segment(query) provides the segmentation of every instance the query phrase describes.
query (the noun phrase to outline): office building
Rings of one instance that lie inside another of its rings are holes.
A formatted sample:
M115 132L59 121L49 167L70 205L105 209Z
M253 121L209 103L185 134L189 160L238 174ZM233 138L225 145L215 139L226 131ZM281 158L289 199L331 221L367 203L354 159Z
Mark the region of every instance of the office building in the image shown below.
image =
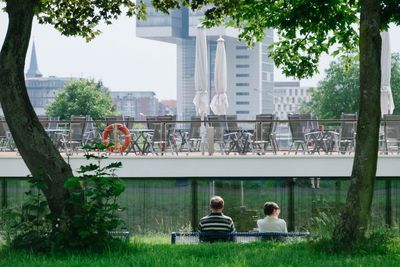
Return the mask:
M300 81L278 81L274 83L273 95L274 97L274 113L277 118L282 119L287 119L287 115L290 113L299 113L299 109L303 103L309 102L311 98L311 91L314 89L311 87L300 87Z
M227 92L229 104L228 114L237 114L239 119L253 119L257 113L273 113L273 99L272 95L273 85L273 61L267 56L267 48L273 41L273 30L267 30L267 36L263 42L255 44L254 48L250 49L242 42L237 41L238 31L231 28L220 27L206 30L209 62L210 102L214 93L213 85L214 71L214 63L218 36L224 37L225 42L227 61ZM155 12L150 6L149 0L145 0L147 7L148 17L146 21L137 21L136 33L138 37L176 44L177 50L177 114L179 119L187 120L196 113L193 101L195 94L194 82L196 31L204 12L200 11L194 13L186 8L171 11L170 15Z
M110 94L111 97L116 106L116 110L125 116L132 116L138 119L145 119L146 116L150 116L159 115L159 102L154 92L150 91L111 91Z
M31 54L30 65L28 70L26 74L25 81L27 89L28 94L32 105L37 115L46 115L45 107L51 102L55 100L57 92L63 88L65 84L75 79L76 78L67 78L51 76L47 77L43 77L39 69L38 64L37 58L36 54L35 43L33 42Z

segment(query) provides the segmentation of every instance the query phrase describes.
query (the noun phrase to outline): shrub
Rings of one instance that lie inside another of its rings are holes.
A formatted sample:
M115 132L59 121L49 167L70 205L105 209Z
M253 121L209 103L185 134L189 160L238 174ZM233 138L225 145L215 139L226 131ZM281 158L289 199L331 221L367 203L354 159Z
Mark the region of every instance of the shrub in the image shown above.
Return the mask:
M81 176L68 178L63 186L70 192L67 204L70 215L60 218L59 223L52 227L49 208L41 190L44 186L39 179L29 179L30 190L26 192L27 198L20 209L9 209L4 212L0 222L0 228L6 241L11 247L19 249L27 249L35 251L47 251L57 249L92 249L108 247L113 239L109 232L114 230L124 223L117 214L122 209L117 202L118 198L125 188L124 184L113 173L123 165L119 162L102 167L101 160L105 158L102 154L106 148L102 143L84 146L86 159L97 160L96 164L91 163L80 167L79 172ZM90 153L96 151L97 155Z

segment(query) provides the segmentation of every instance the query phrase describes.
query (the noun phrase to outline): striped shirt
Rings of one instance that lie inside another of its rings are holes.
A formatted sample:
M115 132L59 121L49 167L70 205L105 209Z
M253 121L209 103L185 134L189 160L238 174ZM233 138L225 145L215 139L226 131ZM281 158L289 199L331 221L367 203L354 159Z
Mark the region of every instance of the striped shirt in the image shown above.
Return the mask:
M212 231L213 232L233 232L235 231L235 227L231 217L227 216L226 216L221 212L211 212L210 214L200 219L199 226L199 231L204 232Z

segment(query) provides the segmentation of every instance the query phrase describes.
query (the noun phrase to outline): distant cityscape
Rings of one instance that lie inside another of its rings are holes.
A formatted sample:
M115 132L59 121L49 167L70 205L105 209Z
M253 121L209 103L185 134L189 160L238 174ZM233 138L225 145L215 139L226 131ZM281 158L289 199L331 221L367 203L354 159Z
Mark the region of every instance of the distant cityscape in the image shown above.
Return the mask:
M225 42L227 61L227 92L229 104L228 114L236 115L238 119L255 119L255 115L263 113L274 114L277 119L287 119L288 113L297 113L303 103L310 101L310 95L313 88L301 86L299 81L288 81L282 82L274 80L274 65L272 59L268 57L267 48L273 41L273 30L269 28L265 40L250 48L237 40L238 31L222 28L207 30L207 37L209 73L209 100L214 94L214 63L218 36L222 36ZM137 21L136 33L138 37L177 44L177 99L165 100L158 99L154 91L126 91L110 90L110 96L116 106L116 111L125 116L131 116L138 120L145 120L146 116L165 115L177 115L177 120L187 120L196 115L193 100L195 95L194 78L196 39L195 35L200 19L204 14L201 10L194 13L185 8L180 10L175 10L168 15L155 12L148 4L148 19L144 21ZM29 97L37 115L44 115L46 106L55 99L58 92L69 82L80 78L74 77L60 77L52 76L46 77L40 72L35 44L33 41L29 66L25 79Z

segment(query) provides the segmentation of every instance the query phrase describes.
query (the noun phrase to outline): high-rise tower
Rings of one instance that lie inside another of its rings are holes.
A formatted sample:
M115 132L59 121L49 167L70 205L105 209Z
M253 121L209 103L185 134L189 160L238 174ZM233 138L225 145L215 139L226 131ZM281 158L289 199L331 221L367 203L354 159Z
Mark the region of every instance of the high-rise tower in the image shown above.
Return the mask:
M251 119L260 113L273 113L273 99L272 95L273 85L273 61L268 57L267 48L273 41L273 30L268 30L264 41L256 44L251 50L244 44L237 41L238 31L231 28L220 27L206 30L209 62L210 100L214 94L213 84L215 55L218 36L222 36L225 40L227 63L227 92L229 103L228 114L237 114L239 119ZM177 44L177 114L179 119L188 119L195 114L193 99L195 95L194 81L196 33L197 27L204 12L200 11L194 13L186 8L171 11L170 15L155 12L150 5L149 0L145 0L147 7L148 17L146 21L137 21L136 32L138 37Z

